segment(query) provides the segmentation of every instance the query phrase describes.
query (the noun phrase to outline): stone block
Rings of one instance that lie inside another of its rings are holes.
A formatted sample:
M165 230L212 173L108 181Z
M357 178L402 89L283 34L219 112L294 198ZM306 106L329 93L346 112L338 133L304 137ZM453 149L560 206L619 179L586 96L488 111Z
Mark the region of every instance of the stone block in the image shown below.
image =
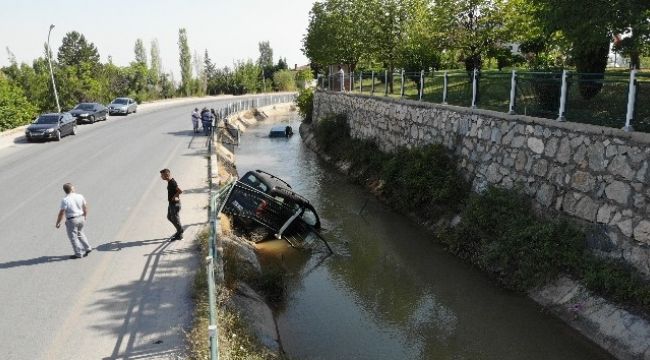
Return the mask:
M580 199L576 205L575 210L575 216L586 220L592 222L595 220L598 209L598 204L592 199L588 196L585 196Z
M571 179L571 187L580 191L587 193L589 193L593 191L596 183L595 178L586 172L577 171L573 175Z
M571 148L569 140L566 138L562 138L558 149L556 157L557 161L564 164L568 163L571 157Z
M642 220L634 229L633 235L634 235L635 240L650 245L650 221L644 220Z
M553 158L558 150L558 146L559 142L558 138L553 137L546 142L545 150L544 154L548 157Z
M543 183L540 187L536 194L536 198L540 205L544 207L550 207L553 203L555 195L555 189L553 186L546 183Z
M544 160L545 159L540 159L534 163L532 170L534 174L538 176L543 177L545 176L548 170L548 161Z
M521 148L524 144L526 139L522 136L517 136L513 138L511 143L511 147L516 148Z
M542 154L544 151L544 145L545 147L543 140L538 138L529 138L527 142L528 147L535 153L538 154Z
M627 206L629 198L631 191L631 189L629 185L620 181L612 181L605 189L605 194L609 199L613 200L622 205Z
M603 171L606 167L605 153L605 148L603 144L598 141L590 146L587 153L589 164L589 168L594 171Z
M612 160L608 168L609 172L615 175L618 175L628 180L633 180L636 174L636 173L630 166L628 157L624 155L618 155Z
M622 221L621 221L616 224L620 231L627 237L631 237L633 234L632 219L626 219Z
M616 212L618 209L616 206L608 204L604 204L604 205L600 207L597 213L596 220L599 223L607 224L611 221L612 213Z
M525 168L527 160L527 157L524 151L519 151L515 160L515 168L517 171L521 171Z

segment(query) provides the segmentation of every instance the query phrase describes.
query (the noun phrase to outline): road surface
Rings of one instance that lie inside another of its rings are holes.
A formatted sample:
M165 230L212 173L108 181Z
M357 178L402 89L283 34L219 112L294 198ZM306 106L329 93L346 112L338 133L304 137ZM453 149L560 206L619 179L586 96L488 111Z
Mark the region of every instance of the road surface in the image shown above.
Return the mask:
M196 106L216 107L242 97L233 98L211 99L207 102L141 106L138 113L127 116L113 116L104 122L79 126L77 136L65 136L60 142L28 143L20 135L0 149L0 227L2 231L0 239L0 359L174 359L183 357L183 329L190 325L192 305L189 296L194 269L199 265L191 243L197 230L207 221L207 182L206 138L192 134L190 112ZM61 185L71 181L88 202L89 212L86 233L95 250L88 257L76 260L67 259L73 253L63 227L55 229L56 216L63 193ZM181 218L186 230L185 240L174 242L165 241L175 231L166 218L166 182L160 179L159 171L168 167L183 190Z

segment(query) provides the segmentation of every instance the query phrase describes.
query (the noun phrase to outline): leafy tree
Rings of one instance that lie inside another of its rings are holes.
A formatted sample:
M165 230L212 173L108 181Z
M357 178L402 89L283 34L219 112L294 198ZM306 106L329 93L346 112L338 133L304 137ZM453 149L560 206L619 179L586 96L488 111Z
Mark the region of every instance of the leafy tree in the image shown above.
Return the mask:
M83 64L88 64L94 71L100 66L100 56L97 49L93 43L86 40L85 36L76 31L66 33L62 41L62 45L59 47L57 56L58 62L61 66L79 66Z
M368 29L371 28L374 8L372 2L361 0L327 0L323 2L316 2L312 7L307 32L303 39L303 53L314 63L324 66L334 64L347 64L353 72L358 64L371 53L371 45L374 33Z
M21 88L12 84L1 71L0 73L0 131L27 124L33 119L37 111L36 107L27 100Z
M190 49L189 49L187 36L186 29L182 28L179 31L179 38L178 42L179 50L179 60L181 71L181 92L186 96L191 95L191 82L192 78L191 59Z
M475 69L482 69L483 59L488 52L496 46L500 46L503 26L503 15L504 0L438 0L435 4L437 26L445 30L448 35L446 47L454 47L460 50L461 59L465 65L465 69L469 72Z
M263 41L258 43L259 54L260 53L257 63L263 70L263 75L265 79L271 78L273 74L274 70L273 55L273 51L270 45L269 41Z
M294 73L292 71L285 69L274 72L273 81L275 87L277 91L295 91L296 88L295 77Z
M203 66L206 77L207 83L206 90L208 94L216 94L216 81L217 69L215 65L211 60L208 53L208 51L206 48L204 55L204 64Z
M151 43L150 54L150 75L151 83L156 87L159 83L162 71L161 66L162 63L160 53L158 40L154 39Z
M306 88L308 83L312 81L314 78L312 71L308 69L301 69L296 73L295 78L296 85L297 87L302 89Z
M146 69L148 63L146 51L142 39L138 38L136 41L134 48L135 58L135 62L138 64L144 65Z
M288 70L288 65L286 59L287 58L284 58L280 57L277 64L274 69L275 71L275 72L283 70Z
M259 76L261 68L250 60L245 61L239 60L235 63L233 88L235 94L257 93L259 85Z

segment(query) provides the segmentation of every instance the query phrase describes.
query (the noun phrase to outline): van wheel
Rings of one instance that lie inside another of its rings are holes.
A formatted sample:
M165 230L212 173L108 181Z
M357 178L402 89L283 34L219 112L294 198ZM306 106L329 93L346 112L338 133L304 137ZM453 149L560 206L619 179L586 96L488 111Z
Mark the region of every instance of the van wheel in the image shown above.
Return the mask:
M61 139L61 134L60 130L57 130L56 133L55 141L60 141Z
M71 135L76 135L77 133L77 125L74 125L72 128Z
M91 115L89 118L89 120L90 124L94 124L95 122L95 117Z

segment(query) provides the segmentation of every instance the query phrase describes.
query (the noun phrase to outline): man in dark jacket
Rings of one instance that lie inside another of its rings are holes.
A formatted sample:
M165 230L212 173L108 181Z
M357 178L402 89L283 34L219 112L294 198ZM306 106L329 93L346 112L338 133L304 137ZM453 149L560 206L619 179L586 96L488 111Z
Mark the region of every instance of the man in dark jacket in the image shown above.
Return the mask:
M180 212L181 208L180 195L182 192L175 180L171 177L171 173L169 169L160 170L161 178L168 182L167 188L168 196L168 205L167 218L176 229L176 233L170 237L170 241L183 240L183 230L180 219Z

